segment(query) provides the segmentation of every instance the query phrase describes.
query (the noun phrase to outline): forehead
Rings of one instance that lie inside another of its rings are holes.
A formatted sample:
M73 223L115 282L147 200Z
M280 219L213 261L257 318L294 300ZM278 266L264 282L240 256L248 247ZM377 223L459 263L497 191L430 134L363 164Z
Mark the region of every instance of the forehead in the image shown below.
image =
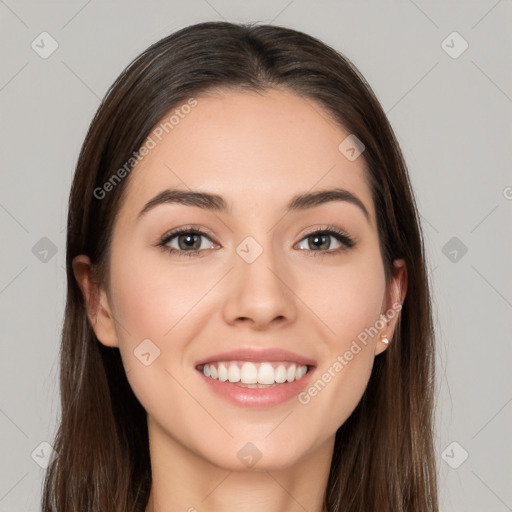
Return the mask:
M198 96L194 107L180 110L179 105L163 117L161 123L150 133L152 150L131 171L124 204L136 215L145 202L166 188L196 189L221 195L226 198L232 212L251 206L264 206L269 211L280 211L292 196L315 190L337 187L346 189L358 196L366 206L373 224L374 211L363 158L351 161L340 151L339 146L350 134L330 117L328 113L314 100L302 97L291 91L273 89L262 93L231 91L219 91ZM167 122L174 112L173 123Z

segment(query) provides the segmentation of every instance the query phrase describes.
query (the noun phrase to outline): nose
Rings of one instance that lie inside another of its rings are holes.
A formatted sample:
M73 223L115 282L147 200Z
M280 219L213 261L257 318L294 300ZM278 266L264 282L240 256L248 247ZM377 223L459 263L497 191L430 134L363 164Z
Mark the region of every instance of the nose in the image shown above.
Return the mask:
M273 325L282 326L291 323L295 320L297 313L296 297L291 286L292 277L285 270L283 261L278 266L270 250L265 249L259 257L251 263L246 262L235 253L234 269L230 274L226 297L222 310L225 321L231 325L246 325L255 330L264 330Z

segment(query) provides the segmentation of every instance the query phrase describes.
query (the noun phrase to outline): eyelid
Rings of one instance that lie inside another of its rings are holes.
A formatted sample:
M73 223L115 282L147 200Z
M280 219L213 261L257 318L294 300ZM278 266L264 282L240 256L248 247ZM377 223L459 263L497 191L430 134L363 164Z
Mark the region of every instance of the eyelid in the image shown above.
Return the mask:
M206 236L214 243L218 244L212 231L200 225L191 224L175 228L169 230L161 236L158 237L158 241L166 240L166 244L170 238L171 239L178 235L183 233L194 232L201 235Z
M359 242L345 230L336 226L332 225L324 225L320 228L318 225L313 227L304 233L299 241L301 241L305 238L313 234L320 233L326 233L332 236L336 235L341 238L341 242L348 248L355 246ZM325 252L330 252L328 251L322 251Z
M198 225L186 225L169 230L163 235L157 239L157 241L154 245L168 254L175 255L179 257L185 257L189 258L202 257L206 255L207 251L203 249L197 250L186 251L174 248L167 245L169 242L182 234L189 233L193 233L209 239L214 245L219 245L209 229Z

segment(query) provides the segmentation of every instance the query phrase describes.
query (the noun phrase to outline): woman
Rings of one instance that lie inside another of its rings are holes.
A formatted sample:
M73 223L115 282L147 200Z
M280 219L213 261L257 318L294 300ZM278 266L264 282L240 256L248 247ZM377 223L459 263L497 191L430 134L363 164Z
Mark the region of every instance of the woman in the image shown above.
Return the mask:
M61 354L62 420L53 446L57 453L46 474L43 511L212 511L232 509L254 511L438 511L435 461L433 450L434 339L425 257L418 215L404 160L386 116L365 80L345 57L307 34L275 26L211 22L187 27L155 43L135 60L114 83L93 120L80 154L70 196L67 238L68 291Z

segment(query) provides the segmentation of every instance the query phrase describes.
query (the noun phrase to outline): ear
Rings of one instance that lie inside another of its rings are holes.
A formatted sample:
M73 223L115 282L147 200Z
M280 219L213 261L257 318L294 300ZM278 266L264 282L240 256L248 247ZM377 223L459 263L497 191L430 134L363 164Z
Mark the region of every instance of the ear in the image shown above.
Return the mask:
M375 356L384 351L392 342L394 332L400 317L400 313L407 291L407 269L404 259L396 259L393 263L393 275L388 287L382 306L381 317L384 322L384 326L380 330L375 348ZM388 345L381 340L384 335L388 340Z
M110 347L117 347L119 346L114 317L113 317L106 292L101 288L96 285L93 278L92 267L89 257L85 255L78 255L73 260L73 270L75 277L84 297L88 318L98 340L103 344Z

